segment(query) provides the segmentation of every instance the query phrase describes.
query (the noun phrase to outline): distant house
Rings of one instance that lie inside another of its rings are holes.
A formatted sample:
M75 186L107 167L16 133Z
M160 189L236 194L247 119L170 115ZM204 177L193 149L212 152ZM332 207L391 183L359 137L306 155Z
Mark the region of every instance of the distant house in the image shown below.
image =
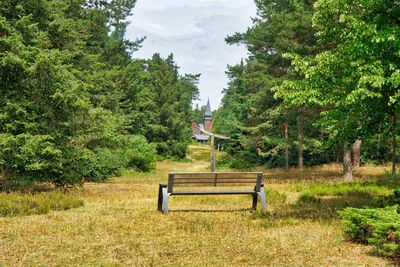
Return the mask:
M209 100L208 100L204 116L204 123L200 123L195 121L192 122L192 139L196 140L198 143L202 144L206 143L209 139L210 136L206 134L202 133L201 129L209 132L211 130L212 122L212 114Z

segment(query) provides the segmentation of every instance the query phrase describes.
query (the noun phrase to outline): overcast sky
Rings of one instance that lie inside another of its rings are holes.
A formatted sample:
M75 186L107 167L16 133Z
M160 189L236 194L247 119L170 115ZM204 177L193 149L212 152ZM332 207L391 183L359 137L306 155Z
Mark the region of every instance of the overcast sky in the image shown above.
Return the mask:
M236 32L244 32L251 24L251 17L255 16L256 11L253 0L138 0L133 15L130 19L131 23L128 28L126 36L130 39L145 36L147 37L141 49L136 53L135 57L144 58L150 58L154 52L158 52L165 58L170 52L174 54L176 63L181 67L180 73L201 73L200 86L200 105L205 105L208 98L210 98L212 109L216 109L222 97L221 91L226 87L228 81L225 73L227 65L239 63L241 58L247 57L246 49L242 46L230 46L225 43L225 37Z

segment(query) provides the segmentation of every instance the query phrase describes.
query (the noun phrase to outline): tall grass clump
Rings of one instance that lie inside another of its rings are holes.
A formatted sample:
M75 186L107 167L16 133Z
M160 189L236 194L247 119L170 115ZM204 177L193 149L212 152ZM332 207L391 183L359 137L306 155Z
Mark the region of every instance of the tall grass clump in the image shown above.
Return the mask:
M2 193L0 195L0 216L4 217L13 216L20 216L36 214L45 214L52 210L66 210L83 206L83 201L77 198L76 196L56 193L46 193L30 194L12 193L8 194Z
M279 192L275 190L268 188L265 189L267 200L270 203L278 204L281 203L285 203L287 199L287 195Z

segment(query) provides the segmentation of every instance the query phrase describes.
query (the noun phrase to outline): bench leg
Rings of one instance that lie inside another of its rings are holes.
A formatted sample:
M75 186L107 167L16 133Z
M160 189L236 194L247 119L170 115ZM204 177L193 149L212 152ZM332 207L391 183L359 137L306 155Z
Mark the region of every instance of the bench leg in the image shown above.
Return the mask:
M158 202L158 206L157 211L160 211L161 213L162 209L163 197L162 188L167 186L164 184L159 184Z
M257 193L259 194L261 199L262 213L265 214L266 212L266 197L264 187L264 185L261 185L260 190L261 191Z
M253 194L253 196L252 209L255 210L257 209L258 195L258 193L257 193ZM256 186L254 190L256 191Z
M168 214L168 213L169 207L168 209L169 195L171 194L168 194L167 189L167 187L162 187L162 210L163 214Z

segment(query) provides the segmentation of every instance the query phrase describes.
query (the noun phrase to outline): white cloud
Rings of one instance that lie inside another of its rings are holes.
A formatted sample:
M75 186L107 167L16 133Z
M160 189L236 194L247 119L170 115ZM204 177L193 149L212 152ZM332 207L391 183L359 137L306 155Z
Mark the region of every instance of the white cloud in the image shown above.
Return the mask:
M204 105L209 96L214 109L218 106L222 97L221 91L226 85L228 80L225 74L226 66L238 63L242 57L246 57L246 51L244 47L230 46L225 43L225 37L236 32L243 32L251 23L251 16L255 15L256 10L252 0L138 0L130 25L127 31L127 37L133 39L138 37L147 36L143 47L134 55L140 58L147 58L158 52L163 56L173 53L182 73L201 73L200 86L200 103Z

